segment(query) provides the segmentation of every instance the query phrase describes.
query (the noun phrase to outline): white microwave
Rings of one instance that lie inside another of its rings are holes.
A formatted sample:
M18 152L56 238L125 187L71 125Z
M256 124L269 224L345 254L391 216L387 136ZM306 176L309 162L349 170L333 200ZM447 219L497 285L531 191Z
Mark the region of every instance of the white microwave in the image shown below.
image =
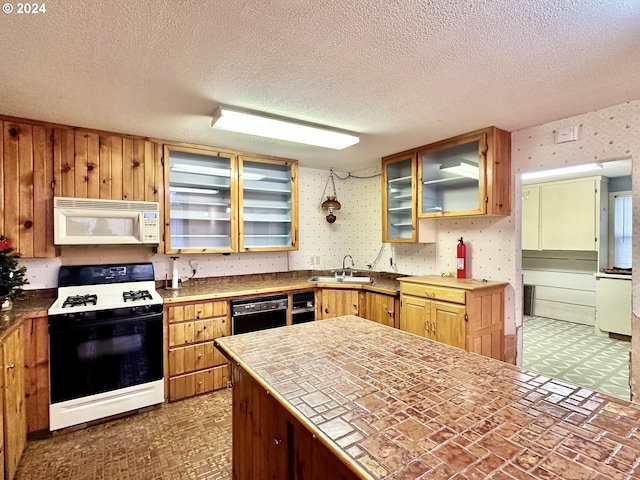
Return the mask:
M54 197L54 245L157 245L159 241L159 202L92 199L61 197Z

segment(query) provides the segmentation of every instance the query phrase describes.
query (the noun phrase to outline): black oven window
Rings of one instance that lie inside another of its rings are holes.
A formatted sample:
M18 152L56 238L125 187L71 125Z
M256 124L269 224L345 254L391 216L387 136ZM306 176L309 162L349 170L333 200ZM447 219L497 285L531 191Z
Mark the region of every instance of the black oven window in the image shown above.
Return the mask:
M162 379L162 323L160 315L160 320L129 320L110 325L88 326L51 332L51 402L55 403Z

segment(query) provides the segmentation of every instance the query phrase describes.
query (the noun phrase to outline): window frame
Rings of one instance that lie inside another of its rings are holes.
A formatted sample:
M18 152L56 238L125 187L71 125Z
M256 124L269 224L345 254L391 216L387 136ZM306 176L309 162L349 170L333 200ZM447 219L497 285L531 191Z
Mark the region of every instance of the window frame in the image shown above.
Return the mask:
M607 257L609 268L615 267L615 245L614 226L615 198L618 196L626 196L633 197L631 190L625 190L623 191L609 192L608 211L608 248ZM632 214L632 222L633 220L633 212Z

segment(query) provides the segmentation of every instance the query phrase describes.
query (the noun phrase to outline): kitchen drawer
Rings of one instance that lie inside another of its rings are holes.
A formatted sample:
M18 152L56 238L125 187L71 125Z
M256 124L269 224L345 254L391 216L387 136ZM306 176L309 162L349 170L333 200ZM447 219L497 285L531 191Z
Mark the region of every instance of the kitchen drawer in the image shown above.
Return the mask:
M226 363L226 359L214 346L214 342L207 342L198 344L175 348L169 351L169 373L170 377L199 370L221 365Z
M171 401L179 400L185 398L223 388L227 386L229 380L228 364L171 378L169 382L169 387L170 393L169 397Z
M465 304L466 300L466 294L464 290L441 287L425 284L410 283L406 282L401 282L401 294L405 294L425 298L432 300L438 300L462 304Z
M185 345L213 340L219 337L230 335L229 323L226 318L206 318L208 319L178 323L171 323L169 326L169 347Z
M194 320L227 316L228 310L228 301L213 301L211 302L206 302L192 303L183 305L171 306L167 306L167 314L168 322L171 323Z

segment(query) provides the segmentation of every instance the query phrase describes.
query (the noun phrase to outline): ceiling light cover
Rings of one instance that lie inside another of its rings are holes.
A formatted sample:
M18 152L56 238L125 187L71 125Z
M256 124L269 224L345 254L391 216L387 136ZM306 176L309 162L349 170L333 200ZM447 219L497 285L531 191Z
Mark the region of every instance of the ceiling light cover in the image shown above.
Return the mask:
M308 125L287 119L273 118L263 114L238 110L228 107L219 106L215 111L212 120L211 127L219 129L287 141L341 150L358 143L360 138L356 136L315 126Z
M525 180L550 177L560 175L573 173L577 173L601 169L603 168L602 164L598 163L591 163L585 164L548 170L526 173L522 174L522 179Z

